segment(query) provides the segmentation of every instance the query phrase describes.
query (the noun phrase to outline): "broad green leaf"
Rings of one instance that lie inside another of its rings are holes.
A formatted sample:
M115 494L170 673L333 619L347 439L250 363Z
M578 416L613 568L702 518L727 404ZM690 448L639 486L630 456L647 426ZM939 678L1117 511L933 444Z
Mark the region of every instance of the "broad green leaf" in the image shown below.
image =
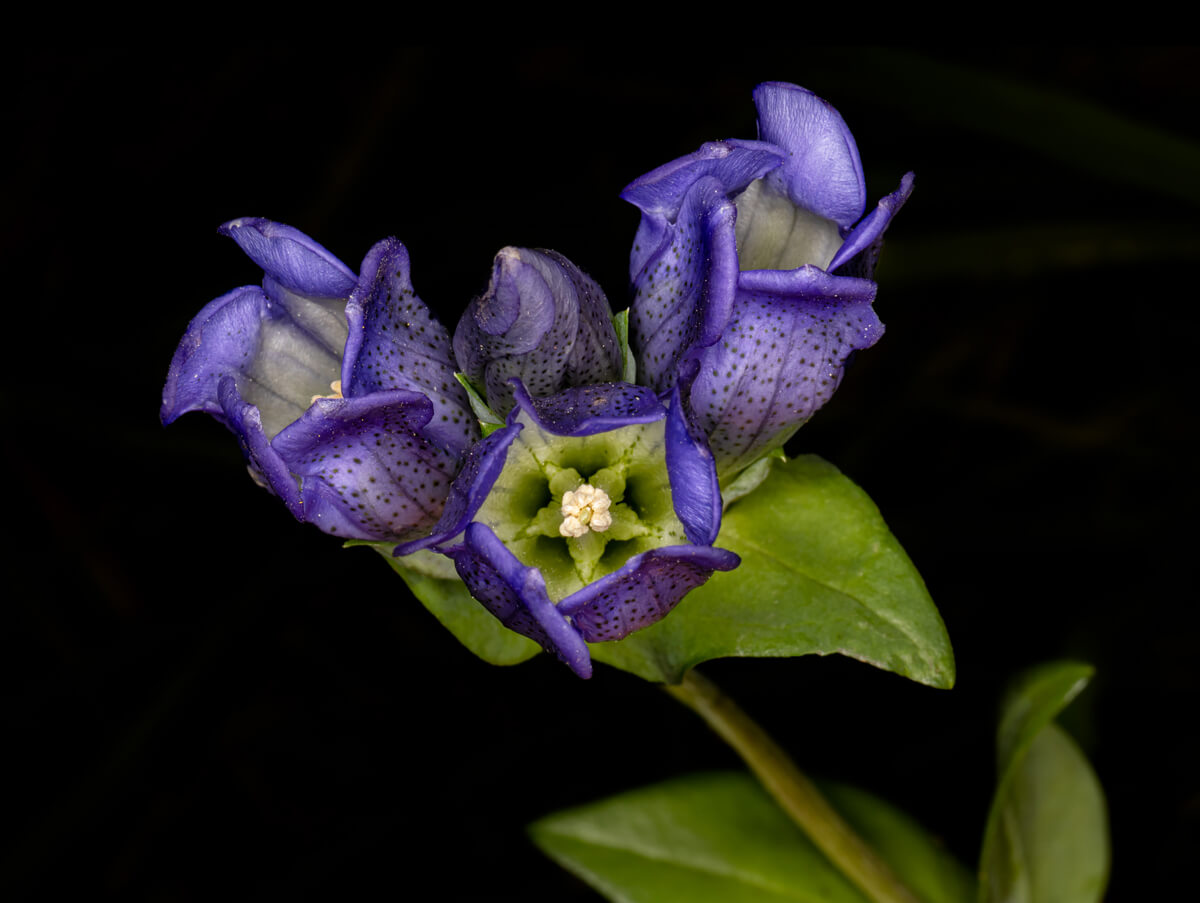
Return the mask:
M821 788L832 805L854 829L879 855L914 893L926 903L972 903L978 894L975 877L936 840L929 835L908 815L862 790L846 785L822 783Z
M937 687L953 686L954 660L944 625L918 573L867 495L833 466L816 456L804 456L776 466L760 486L728 507L716 545L740 554L743 563L732 572L715 574L706 584L688 594L669 617L619 642L591 645L594 658L653 681L678 682L689 668L708 659L732 656L769 657L840 653Z
M1091 903L1100 899L1107 881L1110 857L1104 794L1085 757L1068 735L1051 722L1054 717L1086 684L1093 669L1076 663L1057 663L1026 673L1006 700L998 733L999 784L988 819L981 862L980 900L986 903Z
M454 572L452 565L446 557L423 551L399 560L391 555L395 543L349 542L347 546L363 545L376 549L402 578L416 597L460 642L481 659L496 665L511 665L527 660L542 650L536 643L507 629L470 594Z
M610 899L630 903L711 903L798 901L829 903L863 903L865 897L839 873L748 774L732 772L692 775L546 817L529 828L534 841L545 853ZM878 847L885 860L915 889L930 890L927 903L964 903L963 888L971 887L962 867L947 857L923 831L904 816L863 792L840 787L833 802L848 801L846 816L856 826L861 823L889 834L888 847Z

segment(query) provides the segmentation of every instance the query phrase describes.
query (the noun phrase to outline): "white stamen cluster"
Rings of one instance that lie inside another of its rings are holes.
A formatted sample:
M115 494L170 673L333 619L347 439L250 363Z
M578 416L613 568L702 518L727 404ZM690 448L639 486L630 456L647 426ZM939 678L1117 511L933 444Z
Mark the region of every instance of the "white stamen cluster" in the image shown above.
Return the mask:
M339 399L343 398L342 389L342 382L340 379L333 381L330 385L332 392L330 395L313 395L310 400L310 406L318 400L325 399Z
M577 538L586 534L589 529L598 532L603 532L611 526L612 520L610 513L611 499L605 491L585 482L574 491L568 491L563 494L561 510L564 519L558 528L561 536Z

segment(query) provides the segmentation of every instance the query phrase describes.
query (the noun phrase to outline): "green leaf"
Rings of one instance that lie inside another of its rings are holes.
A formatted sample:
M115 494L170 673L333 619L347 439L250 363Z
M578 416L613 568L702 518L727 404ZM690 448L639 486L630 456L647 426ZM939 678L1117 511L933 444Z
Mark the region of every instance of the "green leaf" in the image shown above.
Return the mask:
M470 594L454 572L452 563L443 556L423 550L401 559L391 556L395 543L379 543L352 541L347 546L368 546L377 550L403 579L414 595L460 642L481 659L496 665L512 665L527 660L542 650L536 643L507 629Z
M690 667L709 659L732 656L771 657L840 653L936 687L952 687L955 663L944 625L918 573L867 495L827 461L806 455L777 466L756 490L732 504L725 513L716 545L740 554L743 563L732 572L715 574L705 585L689 593L669 617L619 642L591 645L593 658L655 681L677 683Z
M999 785L988 818L981 860L980 900L986 903L1091 903L1101 898L1107 881L1110 858L1105 801L1102 789L1087 761L1070 737L1051 721L1085 686L1093 671L1089 666L1066 662L1039 667L1023 676L1006 699L998 732Z
M692 775L546 817L529 828L534 842L548 855L610 899L631 903L677 903L807 901L826 903L863 903L865 897L841 875L748 774L732 772ZM962 903L969 898L970 878L911 820L861 791L840 787L834 801L848 801L847 819L888 832L888 846L879 851L900 876L914 888L928 890L927 903Z
M847 785L823 783L819 786L828 800L864 841L874 849L904 883L926 903L972 903L977 895L975 878L968 869L952 856L911 817L867 792Z
M1030 669L1018 677L1009 688L1002 709L997 738L998 756L998 774L1001 780L1041 730L1049 724L1087 685L1095 670L1088 664L1064 661L1050 663Z

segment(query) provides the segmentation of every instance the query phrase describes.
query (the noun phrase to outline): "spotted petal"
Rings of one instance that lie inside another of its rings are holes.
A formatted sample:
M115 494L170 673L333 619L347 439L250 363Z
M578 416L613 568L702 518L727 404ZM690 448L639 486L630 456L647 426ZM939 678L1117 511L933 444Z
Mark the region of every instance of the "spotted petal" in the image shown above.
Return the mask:
M707 546L686 545L658 549L631 558L620 570L590 584L561 602L557 608L569 616L582 637L589 642L618 640L665 617L689 591L706 582L716 570L728 571L738 566L740 558L732 552Z
M695 183L684 197L677 221L667 227L663 242L634 279L635 298L630 313L631 344L637 356L639 376L660 393L671 387L677 378L678 367L687 353L715 342L727 321L734 293L738 269L734 227L735 209L719 179L706 176Z
M387 390L356 398L317 400L303 416L282 431L271 444L289 471L299 480L304 519L335 535L363 539L394 539L429 530L438 519L459 463L457 457L428 439L424 429L433 415L433 406L424 395L404 390Z
M433 417L424 432L454 454L462 454L479 436L478 424L470 411L468 397L453 375L456 371L448 332L433 316L412 288L408 252L396 239L387 239L375 245L363 260L361 275L345 309L350 330L342 363L343 392L348 397L357 397L380 391L402 389L427 395L433 406Z
M752 271L741 274L733 315L721 340L702 353L698 373L690 388L690 408L699 427L706 433L721 477L734 473L753 462L763 452L782 443L830 397L841 380L844 361L852 351L869 347L882 335L883 327L871 306L876 286L870 281L828 275L814 266L790 271Z
M608 302L599 286L562 255L552 251L504 248L495 259L492 278L486 293L473 301L460 320L454 336L454 349L459 368L472 380L483 387L491 409L504 417L512 407L511 378L518 377L533 396L547 396L569 386L611 382L620 376L621 358Z
M569 666L581 678L590 678L592 671L590 654L584 640L549 598L543 577L537 568L527 567L517 559L486 525L475 523L468 526L462 544L449 552L459 575L475 598L508 628L533 640Z
M460 472L452 484L441 516L429 535L400 544L394 551L395 556L402 557L427 548L443 549L463 533L474 517L498 478L507 458L508 450L524 426L515 421L479 441L468 450Z

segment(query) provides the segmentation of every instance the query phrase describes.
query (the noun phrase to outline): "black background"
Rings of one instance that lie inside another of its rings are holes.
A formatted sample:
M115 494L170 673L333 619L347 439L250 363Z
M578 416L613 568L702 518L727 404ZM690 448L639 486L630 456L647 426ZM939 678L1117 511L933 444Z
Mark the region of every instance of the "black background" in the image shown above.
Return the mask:
M1110 800L1115 861L1109 900L1164 897L1200 838L1194 549L1194 339L1199 61L1196 50L1021 50L894 52L855 48L777 50L619 67L586 48L540 49L490 58L414 49L317 62L304 49L210 47L205 58L98 47L86 52L15 50L18 90L7 93L4 235L8 346L19 350L3 396L9 532L3 628L5 750L0 895L23 899L75 892L96 900L321 899L379 889L397 898L597 899L527 844L522 827L542 814L697 769L736 767L735 759L689 712L633 677L601 667L587 684L546 658L505 670L476 661L413 600L383 562L299 524L248 479L234 439L209 418L193 414L164 431L156 416L169 357L189 320L208 300L260 275L215 226L237 216L262 215L302 228L354 268L375 239L394 234L411 250L415 289L448 325L486 283L493 253L506 244L556 248L593 275L625 307L628 249L639 215L616 196L631 179L714 138L754 136L753 85L768 78L802 83L836 104L857 137L872 203L912 168L917 190L893 226L878 275L885 339L858 357L837 395L792 444L831 459L870 493L924 574L956 646L959 686L939 692L843 658L713 662L702 669L742 701L810 772L860 784L907 808L973 868L992 785L994 708L1007 680L1024 666L1066 655L1095 663L1099 676L1065 719L1092 759ZM1178 155L1158 154L1158 139L1087 119L1095 108L1193 143Z

